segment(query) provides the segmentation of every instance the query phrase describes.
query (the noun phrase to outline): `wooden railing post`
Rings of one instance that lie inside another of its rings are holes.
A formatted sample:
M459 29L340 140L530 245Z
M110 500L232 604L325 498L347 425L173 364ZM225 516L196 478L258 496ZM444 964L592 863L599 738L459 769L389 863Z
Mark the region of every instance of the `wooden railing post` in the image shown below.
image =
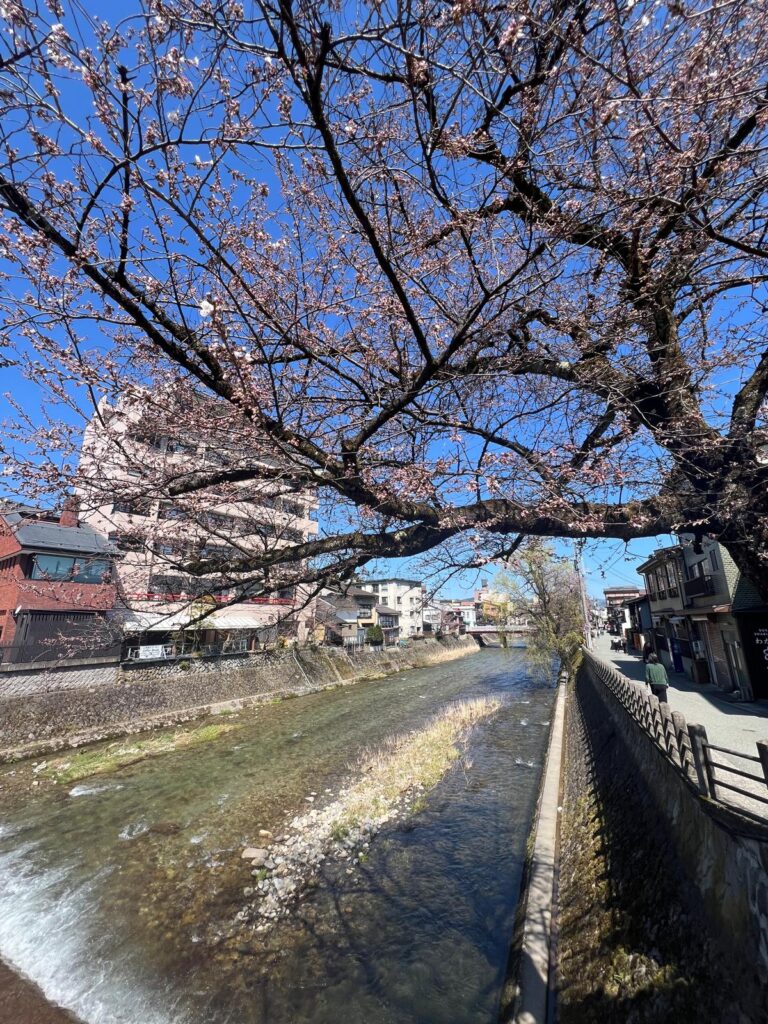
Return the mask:
M717 799L716 784L712 767L710 761L706 730L703 726L696 724L689 724L688 731L697 779L699 789L702 794Z
M662 720L666 750L676 765L681 766L682 761L677 738L677 733L672 716L671 710L667 702L660 703L660 711Z
M681 765L683 769L689 777L695 773L692 757L692 748L688 730L688 726L684 716L680 712L672 711L671 715L675 730L680 757Z

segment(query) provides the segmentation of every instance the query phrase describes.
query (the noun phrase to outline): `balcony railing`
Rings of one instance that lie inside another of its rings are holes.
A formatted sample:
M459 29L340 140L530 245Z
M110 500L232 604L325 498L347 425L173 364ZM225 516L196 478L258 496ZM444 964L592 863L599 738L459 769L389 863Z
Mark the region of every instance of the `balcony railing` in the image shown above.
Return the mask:
M696 597L710 595L715 593L715 588L713 578L707 575L703 575L685 581L684 586L686 597Z

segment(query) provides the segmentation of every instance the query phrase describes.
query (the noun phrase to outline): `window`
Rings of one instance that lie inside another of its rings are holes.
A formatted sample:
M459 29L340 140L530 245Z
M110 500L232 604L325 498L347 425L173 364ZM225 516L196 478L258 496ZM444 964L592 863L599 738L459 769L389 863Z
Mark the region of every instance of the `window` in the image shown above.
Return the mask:
M649 594L651 599L655 599L657 594L657 590L656 579L655 573L649 572L646 576L647 586Z
M121 513L139 516L149 516L151 513L151 500L144 498L135 499L119 500L114 503L112 509L113 513Z
M155 433L145 428L135 426L129 432L130 437L144 445L152 448L158 451L162 451L165 445L166 439L163 435Z
M122 551L138 551L143 549L144 545L144 540L140 535L124 532L111 532L108 536L108 541Z
M298 516L303 516L303 506L298 502L285 498L281 498L279 501L279 507L281 507L284 512Z
M221 561L233 557L235 553L234 549L222 544L205 544L196 555L201 559L211 559L215 558Z
M171 540L156 541L153 545L153 552L157 555L164 558L179 558L184 556L184 545L178 542Z
M164 504L160 506L159 514L159 518L164 519L188 519L188 512L184 509L174 505Z
M39 580L60 581L94 584L108 582L111 576L111 566L109 561L97 559L75 558L70 556L50 555L37 555L34 557L31 578Z
M232 516L221 513L213 512L206 512L200 519L201 525L205 526L210 529L235 534L245 532L242 528L245 521Z
M716 547L711 547L709 554L710 562L713 572L718 572L720 567L719 565L718 556Z
M197 452L197 445L193 444L177 439L169 439L167 443L166 451L171 454L195 455Z
M666 562L665 568L667 584L667 592L670 597L676 597L678 594L678 583L675 563L671 560Z
M156 594L181 594L184 589L184 580L181 576L152 575L149 581L149 592Z

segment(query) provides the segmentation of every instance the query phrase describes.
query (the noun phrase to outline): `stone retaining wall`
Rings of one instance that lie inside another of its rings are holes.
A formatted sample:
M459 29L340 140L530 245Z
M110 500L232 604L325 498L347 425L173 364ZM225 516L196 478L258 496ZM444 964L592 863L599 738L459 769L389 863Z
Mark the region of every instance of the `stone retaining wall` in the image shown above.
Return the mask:
M640 727L587 661L581 668L576 681L577 708L569 714L578 715L589 744L576 761L570 760L566 767L565 803L573 805L585 790L587 774L603 780L626 794L623 803L614 805L613 817L645 821L643 841L648 845L641 860L649 866L648 884L653 884L658 871L680 878L678 892L693 914L708 924L713 941L720 944L720 957L734 983L741 1006L751 1020L768 1020L768 990L764 987L768 971L768 828L702 796L681 768L663 755L651 736ZM605 828L620 835L622 820L613 820ZM577 725L571 720L568 731L572 734Z
M382 677L399 671L437 664L478 650L476 643L468 639L422 642L403 649L350 655L339 649L293 650L215 659L190 659L182 663L114 665L91 665L4 674L0 681L0 761L107 737L205 714L218 705L253 703L277 695L300 694L335 685Z
M15 697L30 697L38 694L66 690L91 688L117 683L120 667L118 663L112 660L106 662L100 659L89 660L83 659L70 662L45 663L32 667L0 666L0 701Z

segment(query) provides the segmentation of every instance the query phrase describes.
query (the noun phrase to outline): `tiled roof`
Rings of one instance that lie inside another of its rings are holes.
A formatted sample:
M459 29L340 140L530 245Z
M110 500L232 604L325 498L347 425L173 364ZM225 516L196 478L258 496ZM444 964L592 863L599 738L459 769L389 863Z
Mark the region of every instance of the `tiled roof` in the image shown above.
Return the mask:
M766 603L752 583L745 577L743 573L739 573L733 592L732 605L732 612L746 611L751 610L762 609Z
M68 527L52 523L32 521L24 523L15 530L16 539L22 547L74 553L99 554L108 554L113 551L108 539L88 526Z

